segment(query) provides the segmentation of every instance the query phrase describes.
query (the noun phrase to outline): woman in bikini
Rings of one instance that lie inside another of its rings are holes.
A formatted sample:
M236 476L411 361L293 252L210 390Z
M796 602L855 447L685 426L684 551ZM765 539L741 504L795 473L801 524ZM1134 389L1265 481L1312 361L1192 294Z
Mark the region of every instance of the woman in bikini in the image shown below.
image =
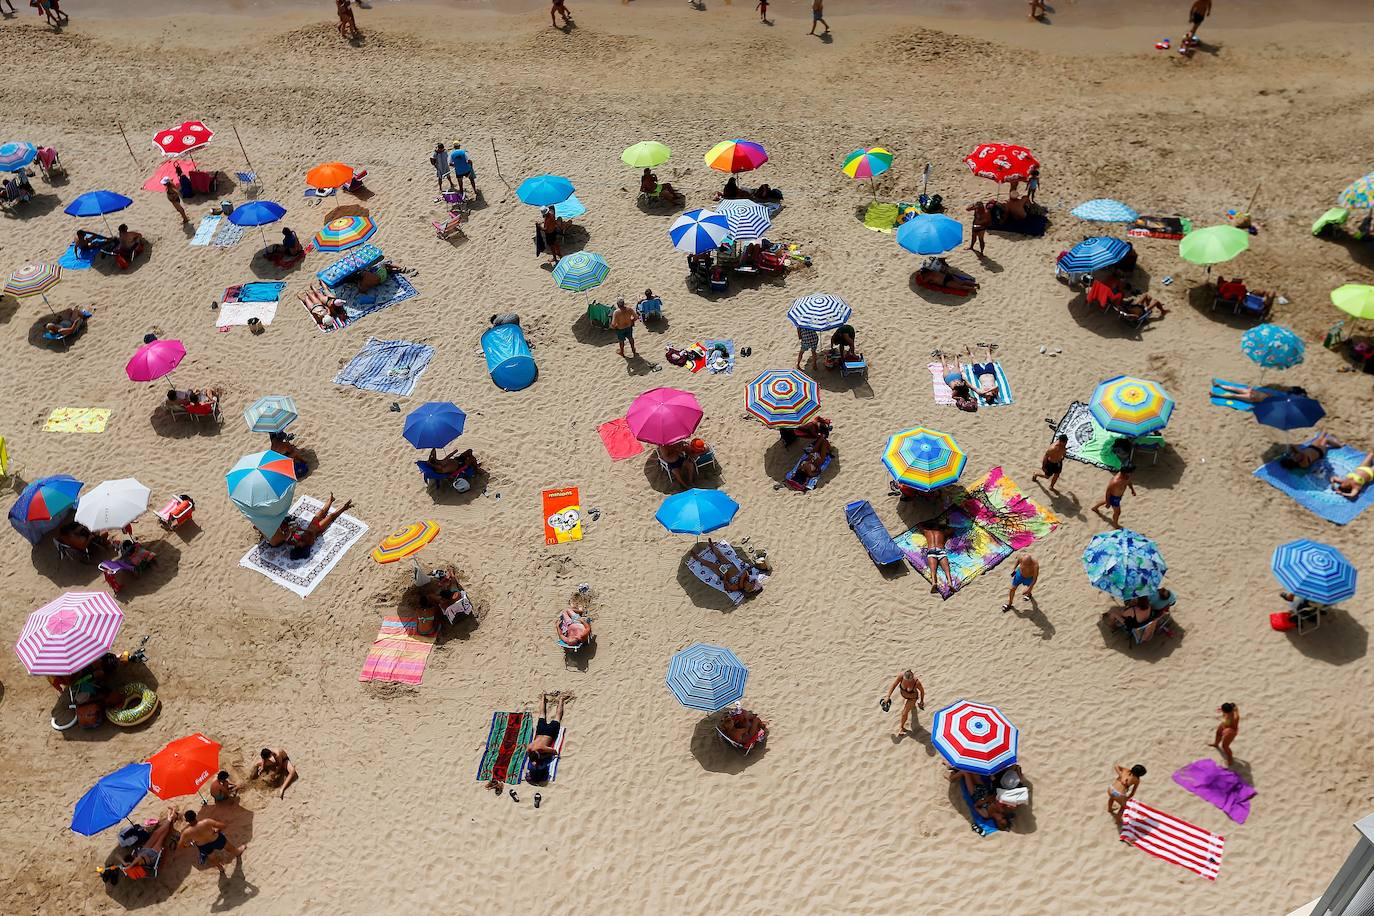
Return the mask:
M896 735L899 736L907 732L908 719L916 709L924 709L924 686L909 668L895 677L881 703L884 709L889 708L894 690L899 690L904 702Z
M1221 720L1216 729L1213 742L1208 745L1218 749L1223 757L1228 768L1234 763L1234 756L1231 750L1231 744L1238 731L1238 727L1240 719L1238 708L1234 703L1223 703L1218 710L1221 715Z
M1109 787L1109 794L1107 802L1107 812L1120 824L1126 801L1133 797L1139 785L1141 779L1147 772L1143 765L1137 764L1128 769L1119 764L1115 764L1116 778Z
M304 528L295 531L287 538L292 547L291 555L292 559L301 559L307 556L319 537L343 514L354 504L349 499L339 508L331 512L334 496L331 492L327 501Z
M1331 486L1334 491L1352 500L1357 499L1374 478L1374 451L1370 451L1360 463L1342 478L1334 476L1330 478Z

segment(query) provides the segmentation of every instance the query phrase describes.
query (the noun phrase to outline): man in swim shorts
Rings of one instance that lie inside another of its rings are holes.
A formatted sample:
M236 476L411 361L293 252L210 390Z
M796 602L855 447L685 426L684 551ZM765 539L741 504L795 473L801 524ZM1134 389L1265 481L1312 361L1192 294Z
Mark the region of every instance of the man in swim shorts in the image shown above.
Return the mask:
M1068 436L1060 433L1055 439L1042 458L1042 467L1041 472L1033 474L1032 478L1033 482L1042 478L1047 479L1049 492L1058 493L1057 484L1067 452Z
M1211 11L1212 5L1212 0L1194 0L1191 6L1189 16L1190 27L1184 36L1182 44L1185 49L1188 44L1196 41L1196 35L1197 31Z
M815 35L815 28L817 23L821 24L824 28L824 34L828 34L830 31L828 24L823 17L823 0L813 0L812 12L813 14L813 24L811 28L810 35Z
M552 694L544 693L541 698L541 706L540 717L537 722L533 741L526 747L530 759L529 780L536 782L548 781L552 763L559 755L556 744L562 728L561 723L564 713L566 702L574 698L573 694L565 694L560 691ZM557 698L557 706L553 719L548 718L548 701L551 695Z
M187 826L181 833L178 849L195 844L199 854L199 863L204 866L217 852L224 851L228 859L236 859L241 856L247 845L236 846L229 842L223 832L224 824L211 818L198 818L196 812L188 810L184 815ZM214 864L223 873L223 858Z
M1011 587L1007 603L1002 608L1003 612L1013 610L1017 587L1025 587L1024 598L1032 599L1032 592L1038 578L1039 569L1038 562L1033 556L1026 554L1019 559L1012 571L1011 580Z
M949 588L953 590L954 584L946 547L949 529L936 520L929 520L921 523L920 528L926 540L926 546L923 551L932 584L931 593L938 593L939 571L943 568Z
M618 298L610 320L610 327L615 332L619 345L619 355L624 357L626 342L630 345L632 356L639 357L633 338L634 323L640 318L632 307L628 306L624 298Z
M1116 777L1109 789L1109 795L1107 803L1107 812L1120 824L1126 801L1134 796L1141 779L1147 772L1143 765L1137 764L1128 769L1121 765L1115 765Z
M270 782L280 782L281 788L280 797L283 798L287 787L298 778L298 773L286 751L281 748L274 750L262 748L260 752L260 761L254 765L250 778L255 779L261 776Z
M1120 528L1119 520L1122 498L1128 488L1134 497L1136 492L1131 481L1131 476L1135 470L1135 466L1131 464L1125 464L1109 481L1103 500L1093 506L1092 511L1102 514L1098 510L1104 507L1110 507L1112 511L1111 525L1116 528Z

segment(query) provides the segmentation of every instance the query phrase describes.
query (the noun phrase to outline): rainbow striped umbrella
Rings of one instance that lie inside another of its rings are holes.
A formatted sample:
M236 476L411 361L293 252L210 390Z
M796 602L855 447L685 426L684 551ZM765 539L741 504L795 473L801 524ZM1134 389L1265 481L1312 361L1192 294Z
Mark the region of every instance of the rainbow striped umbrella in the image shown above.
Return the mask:
M709 167L718 171L729 173L737 173L754 170L769 160L763 145L751 141L736 139L719 142L706 153L704 160Z
M1099 383L1088 405L1093 418L1106 430L1130 437L1136 437L1160 430L1168 424L1175 403L1157 382L1121 375Z
M1374 171L1356 180L1343 191L1338 198L1339 205L1355 209L1366 209L1374 207Z
M795 369L764 371L750 382L746 389L745 407L748 413L769 428L798 426L809 422L819 411L818 386L812 378Z
M37 155L36 147L32 143L19 141L20 142L8 142L0 146L0 171L6 171L13 172L21 170L33 162Z
M370 554L376 562L383 564L391 563L409 557L434 540L440 530L439 524L431 519L408 525L386 536Z
M375 222L368 216L355 215L340 217L332 220L314 235L318 251L331 252L342 251L360 244L370 239L377 229Z
M47 303L46 292L60 281L62 272L61 266L54 262L37 262L24 265L11 274L3 289L3 293L19 298L23 298L38 295Z
M68 592L30 614L16 646L16 651L30 675L68 675L80 670L100 658L113 644L123 620L123 613L112 597L103 592Z
M893 154L885 148L875 147L857 149L847 155L842 166L842 172L849 177L857 179L872 179L888 170L892 166Z
M921 427L916 427L897 433L889 439L883 455L883 462L895 481L922 491L930 491L957 482L966 462L966 455L950 434Z

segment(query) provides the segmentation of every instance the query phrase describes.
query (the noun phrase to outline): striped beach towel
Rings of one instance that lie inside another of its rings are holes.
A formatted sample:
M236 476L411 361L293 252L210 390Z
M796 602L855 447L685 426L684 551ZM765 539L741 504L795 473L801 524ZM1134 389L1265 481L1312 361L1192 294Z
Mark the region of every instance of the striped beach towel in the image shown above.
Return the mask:
M934 398L936 405L954 405L954 400L951 390L944 380L943 375L943 368L941 363L928 363L928 369L931 375L933 387Z
M422 636L417 634L417 623L416 619L388 616L383 618L378 634L368 653L359 677L359 681L387 681L418 686L422 681L427 660L435 641L435 636Z
M1210 880L1217 878L1224 849L1225 838L1145 805L1134 799L1129 799L1124 809L1120 837L1122 841L1158 858L1174 863Z
M530 712L494 712L489 733L476 777L476 781L483 782L495 779L501 782L519 783L523 775L527 753L527 746L534 736L534 719Z
M194 235L188 243L192 246L205 246L209 245L224 218L221 214L210 214L203 217Z
M990 405L980 397L979 402L980 406L991 406L1008 405L1013 402L1012 395L1007 378L1000 363L995 362L971 365L965 364L963 368L963 377L971 386L977 389L981 383L979 376L990 374L994 375L998 388L997 400Z
M433 347L402 340L383 340L370 337L359 352L333 379L334 383L389 394L407 396L411 394L419 377L424 371L435 352Z

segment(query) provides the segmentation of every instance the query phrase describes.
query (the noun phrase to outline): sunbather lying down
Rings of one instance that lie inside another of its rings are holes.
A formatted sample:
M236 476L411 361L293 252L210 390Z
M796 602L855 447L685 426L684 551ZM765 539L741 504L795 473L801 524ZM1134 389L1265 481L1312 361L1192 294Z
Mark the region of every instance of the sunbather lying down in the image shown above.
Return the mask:
M290 559L297 560L306 558L317 539L343 514L353 505L351 500L346 501L339 509L331 511L335 496L331 493L327 501L305 526L299 527L293 518L288 516L267 543L271 547L290 546Z
M1286 453L1278 460L1281 466L1289 470L1306 469L1325 458L1330 449L1343 447L1344 443L1328 433L1323 432L1307 443L1300 445L1289 445Z
M1365 488L1374 480L1374 451L1367 453L1360 463L1343 477L1330 477L1331 486L1334 491L1352 500L1357 499Z
M1230 399L1247 403L1257 403L1279 395L1290 396L1307 396L1306 389L1300 386L1267 386L1263 388L1219 382L1213 386L1226 397Z
M766 734L768 725L756 714L741 707L729 710L724 713L717 726L723 735L731 742L742 747L748 747L758 738Z
M341 321L347 321L348 317L343 300L331 294L318 284L297 295L320 327L325 327L328 319L332 318Z
M741 565L737 565L716 549L718 543L709 538L704 544L698 543L689 552L689 556L716 572L720 577L726 591L754 594L762 590L764 584L759 577L771 574L771 567L766 560L760 559L752 562L741 558Z
M68 308L56 313L57 320L49 322L45 325L45 331L50 335L64 339L72 336L79 332L85 325L86 318L90 317L91 312L74 308Z
M1152 312L1157 310L1160 316L1166 315L1168 311L1161 302L1146 294L1137 301L1123 301L1118 307L1118 311L1125 317L1138 320L1147 318Z
M975 290L979 288L979 284L971 276L951 268L943 257L932 257L927 259L917 271L917 277L933 285L957 289Z
M562 611L556 623L556 629L560 640L566 645L575 647L583 645L590 641L592 636L592 622L585 597L579 593L575 593L569 601L569 606Z

